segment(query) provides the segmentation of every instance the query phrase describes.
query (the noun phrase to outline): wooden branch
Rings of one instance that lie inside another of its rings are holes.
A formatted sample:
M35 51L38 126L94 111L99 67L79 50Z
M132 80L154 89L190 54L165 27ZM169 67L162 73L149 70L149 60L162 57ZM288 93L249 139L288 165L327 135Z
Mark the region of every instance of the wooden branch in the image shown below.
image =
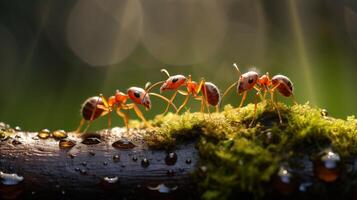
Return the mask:
M126 198L131 199L155 197L162 194L164 198L174 195L195 196L195 192L187 193L193 186L189 175L197 167L198 152L193 142L179 146L172 153L161 150L149 150L141 134L146 130L133 130L131 135L126 134L125 129L119 128L113 128L109 133L106 129L98 134L87 134L82 138L77 137L74 133L69 133L66 139L59 140L52 137L45 139L38 138L38 133L17 132L11 137L3 139L0 143L0 171L7 173L15 173L19 176L25 177L23 181L11 187L5 184L0 184L0 199L10 199L23 197L28 198L56 198L63 197L73 199L82 198L91 199Z

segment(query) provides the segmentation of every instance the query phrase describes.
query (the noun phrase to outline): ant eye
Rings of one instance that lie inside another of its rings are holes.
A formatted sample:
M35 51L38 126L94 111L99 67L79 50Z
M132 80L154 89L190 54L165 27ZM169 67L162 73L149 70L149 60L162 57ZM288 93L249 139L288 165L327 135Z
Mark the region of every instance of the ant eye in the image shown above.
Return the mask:
M134 91L134 95L136 98L140 98L140 92L136 91Z
M251 78L249 78L248 83L251 84L253 83L253 79Z
M177 77L172 79L172 83L174 83L178 81L178 78Z

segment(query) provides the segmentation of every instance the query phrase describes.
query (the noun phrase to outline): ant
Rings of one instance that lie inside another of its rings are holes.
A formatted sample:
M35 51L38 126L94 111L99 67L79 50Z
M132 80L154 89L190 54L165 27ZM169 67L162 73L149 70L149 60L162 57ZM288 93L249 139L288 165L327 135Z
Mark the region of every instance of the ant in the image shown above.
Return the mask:
M282 120L280 112L276 103L274 99L274 94L276 90L283 96L288 97L292 97L295 104L297 104L293 92L294 89L291 80L287 77L283 75L275 75L271 80L268 72L260 77L258 73L254 71L250 71L242 74L239 69L235 62L233 65L236 69L240 76L239 80L228 87L224 93L223 98L237 83L237 92L240 96L243 92L243 96L239 106L241 108L247 96L247 92L250 90L255 89L257 92L254 99L255 104L254 115L253 119L250 125L254 122L256 116L257 104L257 98L259 95L261 99L264 100L266 96L266 92L270 92L271 101L273 105L277 111L279 119L280 124L282 124ZM264 91L264 95L262 96L260 91Z
M150 95L158 97L168 102L177 110L176 106L171 103L167 98L161 95L154 93L149 93L150 87L151 82L148 82L145 87L145 89L138 87L131 87L128 89L126 94L117 90L116 91L114 96L110 96L107 100L102 94L88 98L83 104L81 109L82 119L79 126L75 132L79 133L81 129L85 122L88 122L88 124L84 131L85 132L90 126L93 120L103 116L108 115L108 128L112 127L111 126L111 121L110 112L115 111L117 115L123 118L128 134L129 132L129 127L128 125L129 117L127 113L122 112L122 110L128 110L133 109L138 117L149 127L151 127L140 110L138 105L143 105L147 110L151 110L151 104ZM126 104L128 99L132 100L134 103Z
M201 100L201 112L205 111L205 104L209 113L209 105L215 106L217 111L219 110L219 106L221 101L221 95L219 90L217 86L210 82L205 82L203 77L199 83L193 81L190 74L187 78L183 75L176 75L170 76L169 72L165 69L161 69L161 72L165 73L169 78L165 81L161 81L162 85L160 88L160 93L167 90L176 90L170 99L171 104L173 102L178 93L182 94L182 95L186 96L181 106L177 109L176 113L179 113L182 108L186 105L191 95L197 100ZM185 86L187 91L178 90L181 86ZM167 112L169 108L169 104L168 104L163 114ZM202 91L202 96L197 95Z

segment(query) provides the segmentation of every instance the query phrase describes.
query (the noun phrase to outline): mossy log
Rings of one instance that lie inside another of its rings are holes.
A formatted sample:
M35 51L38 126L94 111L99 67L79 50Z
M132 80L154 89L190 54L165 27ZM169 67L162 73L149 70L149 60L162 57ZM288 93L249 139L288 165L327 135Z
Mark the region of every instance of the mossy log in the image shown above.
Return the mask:
M23 177L24 197L36 199L50 195L57 198L62 196L71 198L84 197L100 199L123 198L129 199L148 198L179 198L226 199L242 198L249 199L303 199L337 199L341 198L350 199L357 197L357 120L352 116L345 120L329 117L326 110L312 107L307 104L290 106L279 103L278 107L284 123L279 123L276 107L264 102L258 105L256 116L252 104L239 109L228 105L219 113L204 114L187 112L180 115L170 113L164 116L158 116L149 122L154 128L148 128L145 124L132 120L130 126L134 128L129 136L120 128L115 128L109 131L105 130L95 134L86 134L81 139L70 133L66 141L62 141L63 148L60 148L60 141L53 138L45 139L36 138L36 133L29 133L3 130L0 148L0 171L17 174ZM146 158L150 164L142 162ZM53 135L62 136L59 132ZM165 159L168 155L172 159ZM4 190L0 188L2 195Z
M198 153L194 141L180 145L170 151L162 150L149 150L142 136L143 130L133 129L130 135L126 135L126 130L121 128L115 128L109 131L105 130L97 133L87 134L81 137L72 132L59 137L67 137L62 139L51 137L42 140L37 133L21 132L13 132L11 136L3 138L0 144L0 171L7 173L15 173L19 176L24 177L23 181L13 189L0 184L0 198L7 199L52 199L133 199L153 197L162 197L166 198L171 195L180 196L182 191L191 191L192 183L190 176L197 164Z

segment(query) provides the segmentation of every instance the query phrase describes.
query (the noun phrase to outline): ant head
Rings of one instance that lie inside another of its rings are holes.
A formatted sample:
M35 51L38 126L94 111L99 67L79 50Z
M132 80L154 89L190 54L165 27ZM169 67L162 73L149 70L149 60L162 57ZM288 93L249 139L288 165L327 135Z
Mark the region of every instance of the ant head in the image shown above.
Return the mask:
M186 82L186 77L182 75L173 75L175 76L170 76L163 84L160 88L160 92L164 91L165 90L175 90L177 89Z
M151 107L151 102L149 94L143 89L138 87L130 87L127 91L127 93L129 97L134 103L143 105L147 109L149 110Z
M237 90L239 94L243 93L245 91L252 89L258 81L259 80L259 76L257 72L251 71L248 72L243 74L242 74L239 79L238 82Z

